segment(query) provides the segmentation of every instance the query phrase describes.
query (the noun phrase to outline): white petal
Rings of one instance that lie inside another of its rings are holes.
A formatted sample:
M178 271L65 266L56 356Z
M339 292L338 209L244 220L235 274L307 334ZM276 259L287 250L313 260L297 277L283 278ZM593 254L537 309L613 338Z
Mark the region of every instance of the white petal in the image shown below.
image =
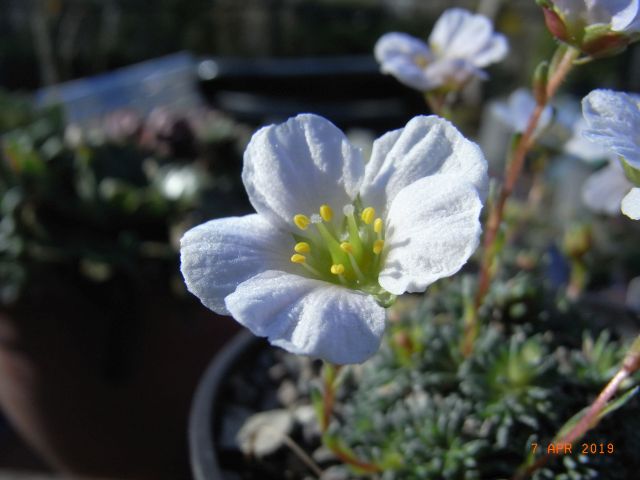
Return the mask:
M477 67L483 67L503 59L507 55L508 47L506 40L502 35L494 34L492 22L485 16L478 14L473 14L465 9L453 8L444 12L436 23L429 39L429 45L440 56L447 58L465 58Z
M322 204L327 204L337 211L353 200L358 191L364 172L364 163L358 149L350 144L344 134L329 121L317 115L303 114L278 125L273 125L260 129L252 138L245 152L242 176L251 203L258 212L264 215L273 223L283 228L292 228L292 217L297 214L310 215L316 213Z
M396 57L401 56L409 57L422 56L428 58L432 57L428 45L418 38L410 36L405 33L395 32L391 32L385 34L379 38L373 50L376 60L381 63L384 69L384 62Z
M604 148L599 144L592 142L583 135L584 130L587 129L587 124L584 118L582 116L577 119L573 128L572 136L564 146L564 151L579 158L589 163L593 163L607 158L611 156L610 150Z
M376 43L374 47L374 53L376 60L380 63L384 72L385 62L398 57L406 57L410 58L419 57L431 58L431 53L427 45L421 40L408 34L397 32L391 32L382 36Z
M424 75L429 81L430 85L434 88L446 85L461 86L467 83L471 78L475 77L483 80L488 78L487 74L478 68L470 61L466 59L456 58L443 58L435 61L427 66L424 71Z
M261 272L270 269L277 269L289 267L288 256L295 242L292 236L279 231L258 215L253 214L243 217L233 217L213 220L193 228L185 233L181 240L181 268L188 290L197 296L205 306L220 314L228 314L223 299L237 288L239 284Z
M553 3L556 10L559 11L566 23L572 25L581 20L582 19L587 20L588 12L587 6L585 0L553 0Z
M640 30L640 0L627 0L622 3L624 8L618 9L614 14L611 21L612 30L616 31L633 32Z
M378 350L385 325L385 312L371 296L324 282L277 271L269 271L249 279L238 287L235 292L227 297L226 304L234 318L258 336L266 336L272 344L279 346L293 353L313 356L338 364L362 363Z
M582 197L583 201L587 207L595 212L611 215L618 215L620 211L620 205L623 198L632 186L632 185L626 177L622 168L618 161L611 161L609 165L591 175L584 184L582 188Z
M490 41L480 49L479 48L473 56L472 61L477 67L485 67L491 64L496 63L504 59L507 55L509 51L509 46L507 38L503 34L494 33Z
M454 175L442 174L424 178L403 189L394 199L388 214L384 267L379 276L379 282L382 287L393 294L424 291L428 285L443 277L450 276L461 268L478 246L481 229L479 219L482 203L475 186Z
M396 195L405 187L426 176L442 173L455 175L459 181L472 183L484 196L487 186L487 165L481 150L476 144L468 140L449 122L436 116L419 116L412 119L404 128L387 133L374 142L371 159L367 164L361 194L363 205L372 206L383 216Z
M384 34L377 42L374 48L374 53L376 60L380 63L382 72L390 74L397 78L400 82L421 91L425 91L434 88L434 86L426 75L424 71L415 60L420 59L431 62L432 56L426 44L420 40L407 34L395 32Z
M634 220L640 220L640 188L633 188L624 198L622 201L621 208L622 211L625 215Z
M511 94L506 102L501 102L495 103L492 107L492 111L503 124L510 127L516 132L523 133L527 127L531 116L536 106L536 102L530 90L525 88L521 88L516 90ZM553 114L551 107L547 106L542 113L536 131L536 135L540 134L550 124Z
M630 165L640 169L640 118L640 102L637 96L606 90L594 90L582 100L583 114L588 125L584 132L584 136L592 141L610 149L614 153L624 157Z

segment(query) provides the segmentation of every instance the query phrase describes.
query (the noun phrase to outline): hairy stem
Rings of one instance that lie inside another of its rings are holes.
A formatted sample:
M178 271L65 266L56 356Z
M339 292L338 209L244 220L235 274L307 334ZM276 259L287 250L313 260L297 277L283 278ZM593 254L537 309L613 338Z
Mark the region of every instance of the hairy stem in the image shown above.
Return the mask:
M554 438L554 443L565 444L571 444L576 441L581 439L585 433L597 425L603 411L607 406L612 398L617 392L624 381L640 369L640 336L638 336L633 343L623 362L622 366L614 376L607 384L592 403L585 414L570 431L556 440ZM523 480L528 478L536 471L544 466L552 457L548 454L542 456L535 462L523 471L516 474L512 480Z
M573 63L579 55L579 51L573 48L567 48L547 82L546 89L541 99L538 95L536 106L530 117L526 128L519 140L509 160L505 165L504 182L501 190L485 223L485 234L483 242L483 253L474 305L476 310L482 305L490 286L493 275L493 266L497 252L495 246L499 230L503 220L505 206L515 187L522 171L527 154L531 149L535 142L534 134L537 128L543 111L573 67ZM473 324L467 330L471 336L477 329ZM468 338L463 343L468 346L473 344L473 338ZM477 323L477 314L476 314L473 321Z

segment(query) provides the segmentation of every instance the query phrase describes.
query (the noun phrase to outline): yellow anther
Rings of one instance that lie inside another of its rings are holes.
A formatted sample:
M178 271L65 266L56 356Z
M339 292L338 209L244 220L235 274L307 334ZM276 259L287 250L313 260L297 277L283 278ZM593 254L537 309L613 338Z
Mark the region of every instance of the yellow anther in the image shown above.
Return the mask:
M303 255L299 254L293 254L291 258L291 262L299 264L301 264L305 263L306 259L307 258Z
M337 275L341 275L344 273L345 269L344 265L342 264L335 264L331 266L330 270L332 274Z
M353 251L353 246L348 242L344 242L340 244L340 246L341 250L346 253L352 253Z
M333 217L333 212L330 206L325 204L322 204L320 208L320 215L322 219L326 222L330 222Z
M295 245L294 250L299 254L305 254L310 253L311 249L310 245L306 242L300 242Z
M414 64L419 67L419 68L424 69L429 63L428 59L423 55L415 55L413 58Z
M368 207L363 210L361 214L361 218L365 224L369 225L370 224L374 221L375 215L375 209L372 207Z
M379 239L375 241L373 245L373 253L377 255L381 253L384 247L384 240L381 240Z
M311 222L309 218L305 215L301 214L298 214L294 216L293 221L296 226L302 230L306 230Z
M383 222L381 218L376 218L376 219L374 222L374 232L377 233L381 233L382 231L383 226Z

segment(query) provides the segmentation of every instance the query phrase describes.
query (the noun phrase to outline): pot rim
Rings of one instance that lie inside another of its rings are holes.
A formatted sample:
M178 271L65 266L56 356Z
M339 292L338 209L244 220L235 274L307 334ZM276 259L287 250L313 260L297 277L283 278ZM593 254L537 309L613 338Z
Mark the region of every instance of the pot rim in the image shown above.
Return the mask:
M209 363L198 384L193 400L189 417L188 434L188 440L191 469L195 480L210 480L223 478L215 450L215 442L213 436L213 427L214 415L219 399L220 386L228 377L229 372L251 345L259 340L248 329L238 333Z

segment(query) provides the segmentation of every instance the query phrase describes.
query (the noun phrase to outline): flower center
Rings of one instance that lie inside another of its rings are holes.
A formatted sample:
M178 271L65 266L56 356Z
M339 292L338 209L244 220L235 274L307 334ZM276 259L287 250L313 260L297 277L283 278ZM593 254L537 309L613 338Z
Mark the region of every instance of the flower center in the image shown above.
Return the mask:
M334 219L334 212L328 204L322 204L318 212L310 215L300 214L294 216L293 223L300 232L293 235L297 241L291 261L307 271L312 277L376 295L383 292L378 283L378 275L381 269L384 252L384 227L383 220L377 216L373 206L359 209L350 204L343 207L343 219Z
M422 55L416 55L413 57L413 61L415 65L422 69L425 69L428 65L430 63L428 58L426 56Z

